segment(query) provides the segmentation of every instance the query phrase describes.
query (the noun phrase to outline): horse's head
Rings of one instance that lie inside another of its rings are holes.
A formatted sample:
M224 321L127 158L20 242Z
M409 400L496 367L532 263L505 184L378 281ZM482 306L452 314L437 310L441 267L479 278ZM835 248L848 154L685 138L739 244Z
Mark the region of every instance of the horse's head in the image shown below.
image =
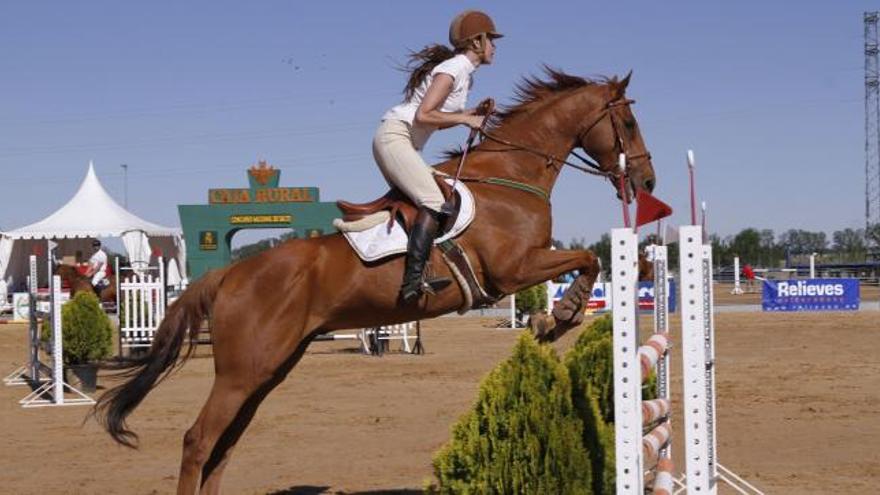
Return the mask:
M613 187L618 190L620 173L619 166L619 156L622 152L626 157L625 182L629 199L633 198L636 191L640 189L651 192L657 184L650 154L647 150L631 107L634 101L626 98L625 92L630 80L631 72L623 79L611 78L604 86L605 90L599 111L591 113L578 137L578 145L596 161L602 171L614 176Z
M69 265L63 264L57 261L53 263L54 273L59 276L63 279L73 278L73 274L75 273L75 268Z

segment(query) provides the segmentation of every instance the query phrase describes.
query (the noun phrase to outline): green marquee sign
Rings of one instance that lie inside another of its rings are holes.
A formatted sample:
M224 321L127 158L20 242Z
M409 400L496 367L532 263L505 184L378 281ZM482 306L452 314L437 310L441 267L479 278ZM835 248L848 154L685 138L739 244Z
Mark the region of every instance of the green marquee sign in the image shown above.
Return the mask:
M280 171L262 161L248 170L249 187L232 189L209 189L207 205L177 205L187 247L188 275L193 281L209 270L229 265L231 259L230 242L235 233L242 229L284 228L293 230L299 237L312 237L333 232L332 220L342 216L334 202L321 202L318 187L279 187Z

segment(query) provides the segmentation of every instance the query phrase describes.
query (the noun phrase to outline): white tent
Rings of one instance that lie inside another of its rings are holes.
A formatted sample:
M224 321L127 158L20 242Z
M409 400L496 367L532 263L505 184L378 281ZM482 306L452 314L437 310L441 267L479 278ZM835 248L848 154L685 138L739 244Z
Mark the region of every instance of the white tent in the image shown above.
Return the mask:
M159 251L167 258L176 258L181 267L185 267L185 249L180 229L161 226L142 219L123 208L108 194L98 179L90 162L88 171L76 194L62 207L41 221L0 234L0 279L7 281L13 286L21 285L27 272L27 258L39 244L43 253L46 240L51 239L59 243L56 256L74 255L78 251L88 257L91 238L120 237L133 267L148 265L152 254Z

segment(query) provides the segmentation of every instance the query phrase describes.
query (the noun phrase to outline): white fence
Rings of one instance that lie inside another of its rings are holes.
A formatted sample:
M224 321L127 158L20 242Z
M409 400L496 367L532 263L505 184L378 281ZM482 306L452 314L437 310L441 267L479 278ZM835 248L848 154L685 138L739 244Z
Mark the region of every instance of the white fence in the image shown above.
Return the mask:
M119 268L117 258L117 303L119 323L120 354L124 348L149 347L152 343L155 332L165 315L166 306L164 262L160 257L158 268L152 268L144 270L136 270L129 268ZM122 272L129 272L123 279Z
M333 333L319 335L313 340L320 341L355 340L359 342L361 351L366 354L380 355L389 350L391 341L397 340L401 343L400 350L405 353L416 354L423 354L424 350L420 336L420 321L388 325L378 327L361 329L359 332L347 334Z

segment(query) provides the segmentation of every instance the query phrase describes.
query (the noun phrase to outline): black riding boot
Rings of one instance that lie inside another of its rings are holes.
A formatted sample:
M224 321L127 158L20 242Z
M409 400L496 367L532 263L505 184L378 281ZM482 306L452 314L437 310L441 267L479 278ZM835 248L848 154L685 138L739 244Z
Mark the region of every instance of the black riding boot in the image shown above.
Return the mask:
M405 270L399 296L403 302L408 304L419 299L424 292L432 293L436 290L439 290L450 284L451 280L447 278L438 278L424 281L424 272L426 263L430 256L430 252L439 227L439 214L429 209L421 207L419 211L409 237L408 250L405 262Z

